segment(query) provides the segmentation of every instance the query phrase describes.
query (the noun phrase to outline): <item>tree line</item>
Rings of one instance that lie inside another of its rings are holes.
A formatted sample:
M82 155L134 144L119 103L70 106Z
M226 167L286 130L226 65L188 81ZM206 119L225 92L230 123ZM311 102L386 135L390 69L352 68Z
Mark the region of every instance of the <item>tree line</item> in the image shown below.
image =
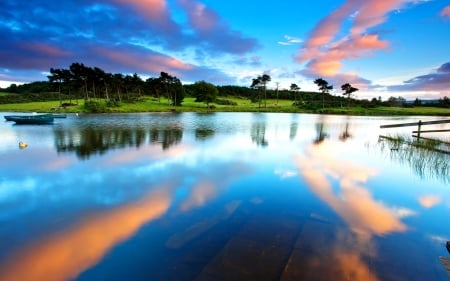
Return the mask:
M119 106L123 102L140 102L144 96L152 96L160 102L162 97L172 106L181 106L185 96L195 97L197 102L205 102L208 108L211 103L232 104L232 102L217 97L236 97L247 98L261 107L267 107L267 99L276 100L277 105L279 99L292 100L294 106L307 109L316 109L328 107L338 107L354 105L373 107L381 105L389 106L428 105L417 99L412 105L402 98L390 97L386 102L377 97L371 100L355 99L353 94L359 90L348 83L341 85L342 95L329 94L334 88L324 78L317 78L314 82L318 88L318 92L302 91L297 84L292 83L289 89L279 89L277 84L276 89L267 89L267 84L272 80L269 74L263 74L252 79L250 87L229 85L225 86L217 86L205 81L198 81L192 84L183 85L177 77L165 72L161 72L159 77L151 77L144 80L138 74L126 75L119 73L108 73L98 67L92 67L86 66L82 63L74 62L67 69L50 68L48 81L40 81L19 85L13 84L1 91L18 95L0 95L0 103L9 103L52 100L59 100L61 106L71 105L79 99L83 99L86 106L93 110L103 104L109 107ZM446 107L450 106L448 98L444 97L434 105Z

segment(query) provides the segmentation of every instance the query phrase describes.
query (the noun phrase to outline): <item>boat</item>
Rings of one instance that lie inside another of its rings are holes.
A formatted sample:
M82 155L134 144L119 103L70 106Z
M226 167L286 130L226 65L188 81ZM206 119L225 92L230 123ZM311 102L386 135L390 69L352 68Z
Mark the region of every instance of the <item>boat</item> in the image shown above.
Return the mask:
M40 114L38 115L22 115L4 116L4 118L8 121L13 121L17 124L52 124L54 120L54 118L52 114Z
M55 118L67 118L67 114L61 113L52 113L52 116Z

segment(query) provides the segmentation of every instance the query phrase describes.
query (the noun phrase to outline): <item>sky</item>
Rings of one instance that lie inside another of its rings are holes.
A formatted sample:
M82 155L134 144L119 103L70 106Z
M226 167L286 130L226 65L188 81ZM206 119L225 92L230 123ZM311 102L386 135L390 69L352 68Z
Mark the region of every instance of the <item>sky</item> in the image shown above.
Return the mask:
M348 83L360 90L354 94L356 98L386 98L399 96L409 99L429 99L450 97L450 0L327 0L305 1L297 0L267 1L167 0L60 0L56 2L45 0L3 0L0 15L0 87L35 81L46 81L50 68L67 68L76 61L91 67L99 67L107 72L129 74L137 73L141 78L158 77L163 70L187 84L202 80L217 85L229 85L250 86L253 78L267 73L271 78L267 88L288 89L293 82L305 91L318 91L314 80L321 77L334 87L332 94L342 95L341 85Z

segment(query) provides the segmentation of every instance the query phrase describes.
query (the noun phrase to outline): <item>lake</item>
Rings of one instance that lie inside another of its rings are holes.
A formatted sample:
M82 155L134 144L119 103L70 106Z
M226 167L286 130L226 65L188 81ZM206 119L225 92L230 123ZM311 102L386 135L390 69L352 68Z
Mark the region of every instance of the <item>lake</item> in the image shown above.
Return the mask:
M361 117L297 114L245 113L162 113L71 115L64 119L55 119L54 125L18 125L4 121L3 116L13 113L2 112L0 118L0 281L129 280L283 280L449 280L439 257L450 257L444 244L450 239L450 158L444 145L423 148L391 139L400 136L407 140L414 127L380 129L380 125L396 123L449 119L445 117ZM19 149L19 141L27 142L28 147ZM435 135L449 142L448 134ZM429 126L440 129L446 124Z

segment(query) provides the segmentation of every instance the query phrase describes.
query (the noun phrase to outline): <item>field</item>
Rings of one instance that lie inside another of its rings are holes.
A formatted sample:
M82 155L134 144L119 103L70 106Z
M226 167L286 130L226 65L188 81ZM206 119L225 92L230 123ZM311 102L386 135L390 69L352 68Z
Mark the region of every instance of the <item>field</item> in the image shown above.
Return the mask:
M295 107L290 100L267 100L266 105L262 101L260 107L258 103L252 103L249 99L231 98L225 98L228 100L236 103L238 105L222 105L211 103L209 110L205 103L195 102L195 98L188 97L184 99L182 106L175 107L170 105L167 99L159 99L147 97L140 102L132 103L122 103L117 107L105 107L107 112L127 113L134 112L165 112L169 111L184 112L260 112L313 113L336 114L385 116L388 115L422 115L445 116L450 116L450 109L446 108L430 107L385 107L383 106L371 108L355 107L327 107L314 110ZM75 105L64 108L59 108L59 101L36 102L9 104L0 104L0 111L5 112L64 112L69 113L86 112L83 100L76 100L71 102Z

